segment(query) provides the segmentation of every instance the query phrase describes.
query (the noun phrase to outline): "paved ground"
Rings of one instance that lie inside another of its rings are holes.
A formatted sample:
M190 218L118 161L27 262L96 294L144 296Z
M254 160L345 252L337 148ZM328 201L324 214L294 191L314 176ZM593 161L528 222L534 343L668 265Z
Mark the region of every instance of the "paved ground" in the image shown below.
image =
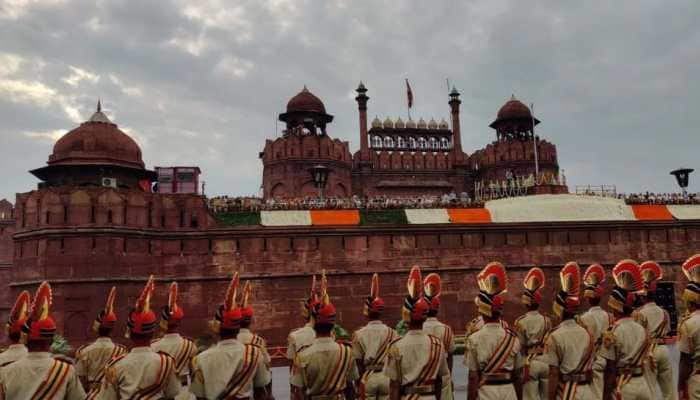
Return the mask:
M273 394L277 400L285 400L290 398L289 383L289 367L278 367L273 369ZM454 364L453 378L455 383L455 400L461 400L466 399L466 391L467 371L462 364L462 356L455 357ZM670 346L672 363L676 366L678 365L679 359L679 352L675 346ZM677 366L675 371L675 379L677 380Z

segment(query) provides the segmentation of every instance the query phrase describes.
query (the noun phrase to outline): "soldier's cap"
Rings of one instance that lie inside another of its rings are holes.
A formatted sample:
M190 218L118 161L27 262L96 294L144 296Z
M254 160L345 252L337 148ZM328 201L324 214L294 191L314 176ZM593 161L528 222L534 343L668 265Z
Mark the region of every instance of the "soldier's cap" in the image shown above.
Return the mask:
M319 301L313 306L312 313L315 325L331 325L335 324L336 316L336 308L330 301L328 290L328 283L325 271L324 269L322 273L320 289L321 291Z
M490 262L477 276L477 282L480 290L478 295L475 300L477 307L479 313L490 318L494 318L502 313L505 300L502 294L507 291L507 278L505 266L498 262Z
M682 269L689 281L689 282L684 291L682 297L686 302L700 305L700 254L696 254L687 259L682 266Z
M37 341L52 340L56 331L56 325L54 320L50 314L53 299L51 287L47 281L41 283L36 292L29 316L26 320L23 328L23 332L27 337L27 341Z
M158 320L156 313L152 309L150 302L155 289L155 284L153 275L151 275L147 281L141 293L134 306L129 313L127 321L127 332L126 336L129 337L133 334L143 335L155 332Z
M528 272L523 282L524 288L523 294L521 297L521 302L526 305L533 305L540 304L542 300L541 290L545 284L545 275L542 269L537 267L533 267Z
M114 309L114 305L116 298L116 287L113 286L110 290L107 297L105 305L98 313L92 327L93 332L97 333L101 329L114 329L118 318Z
M611 292L608 301L608 306L619 313L626 315L630 314L634 309L637 302L637 294L643 287L643 282L639 266L635 261L627 259L619 262L613 269L612 274L615 281L615 286Z
M553 306L553 313L559 317L562 317L565 311L574 315L578 310L580 306L580 284L581 280L580 275L580 266L574 261L566 263L560 272L560 281L561 289L557 294Z
M10 335L13 334L21 334L24 326L28 318L31 304L31 298L28 291L24 290L18 296L8 316L8 320L6 326L6 334Z
M253 315L253 308L251 303L252 291L252 285L250 281L246 281L244 285L243 291L243 295L241 307L242 320L247 323L251 322Z
M604 293L603 283L604 283L606 274L605 270L600 264L594 263L587 268L583 276L584 286L584 297L589 298L601 298Z
M643 281L643 287L641 293L645 295L651 292L651 293L656 292L657 282L663 278L663 272L660 265L655 261L650 260L642 263L639 268Z
M169 286L168 295L168 301L167 305L163 306L161 310L161 329L165 331L170 327L174 327L179 325L184 317L185 316L183 308L179 306L177 302L179 293L179 287L177 282L173 281Z
M440 276L436 273L431 273L426 276L423 283L424 297L429 307L429 312L435 312L439 309L440 305L441 285L441 280Z
M423 295L422 280L420 267L414 265L410 270L407 282L407 294L404 300L402 311L402 319L406 322L416 321L417 322L424 321L427 317L429 306Z
M211 325L214 332L218 334L223 330L233 331L241 328L242 313L240 308L237 303L237 294L240 283L239 273L235 272L226 290L223 303L218 306L215 314L215 318Z
M379 277L376 272L372 277L370 291L370 295L366 298L363 312L365 316L370 316L370 314L381 314L384 310L385 306L385 302L379 295L380 290L379 285Z
M311 288L309 296L302 304L302 316L306 319L312 319L312 310L318 302L318 295L316 291L316 276L313 274L312 279Z

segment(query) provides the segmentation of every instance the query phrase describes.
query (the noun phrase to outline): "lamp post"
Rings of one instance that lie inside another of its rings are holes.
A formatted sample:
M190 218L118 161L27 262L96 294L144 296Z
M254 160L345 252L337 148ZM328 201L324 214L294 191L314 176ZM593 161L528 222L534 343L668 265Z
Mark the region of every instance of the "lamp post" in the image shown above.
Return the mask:
M315 185L319 191L319 197L322 202L323 199L323 190L327 183L328 176L330 171L328 167L323 165L319 164L310 168L309 171L311 174Z
M693 172L695 169L685 168L681 168L670 172L670 174L675 176L676 179L679 186L681 187L684 199L687 199L687 189L689 182L689 174Z

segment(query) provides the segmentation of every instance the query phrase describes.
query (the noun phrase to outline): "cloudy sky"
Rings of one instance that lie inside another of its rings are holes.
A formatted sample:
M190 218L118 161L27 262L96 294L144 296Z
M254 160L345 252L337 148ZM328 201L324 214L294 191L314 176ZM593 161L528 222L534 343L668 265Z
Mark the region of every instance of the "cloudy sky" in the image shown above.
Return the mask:
M26 171L44 165L56 139L89 117L99 96L109 117L141 144L146 165L200 165L209 194L257 194L263 172L258 156L265 139L276 136L276 116L304 84L324 101L329 113L336 115L328 134L350 141L353 151L359 147L357 111L353 90L362 79L368 88L370 117L405 116L405 78L410 78L415 98L412 116L447 117L446 77L462 92L463 147L469 154L496 138L489 126L499 108L512 94L528 104L534 103L536 116L542 120L538 134L558 145L560 163L572 188L576 185L617 185L618 191L673 191L677 186L667 171L683 165L699 169L700 127L700 1L541 1L503 0L467 1L369 1L84 0L0 0L0 199L34 188L37 181ZM700 170L691 181L691 190L699 191Z

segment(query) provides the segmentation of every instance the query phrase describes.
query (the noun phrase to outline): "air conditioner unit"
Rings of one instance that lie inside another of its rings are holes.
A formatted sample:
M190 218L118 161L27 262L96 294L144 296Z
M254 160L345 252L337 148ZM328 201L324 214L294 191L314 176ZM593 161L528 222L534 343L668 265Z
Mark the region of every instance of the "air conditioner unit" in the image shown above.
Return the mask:
M104 187L108 187L117 188L117 182L116 178L102 178L102 186Z

